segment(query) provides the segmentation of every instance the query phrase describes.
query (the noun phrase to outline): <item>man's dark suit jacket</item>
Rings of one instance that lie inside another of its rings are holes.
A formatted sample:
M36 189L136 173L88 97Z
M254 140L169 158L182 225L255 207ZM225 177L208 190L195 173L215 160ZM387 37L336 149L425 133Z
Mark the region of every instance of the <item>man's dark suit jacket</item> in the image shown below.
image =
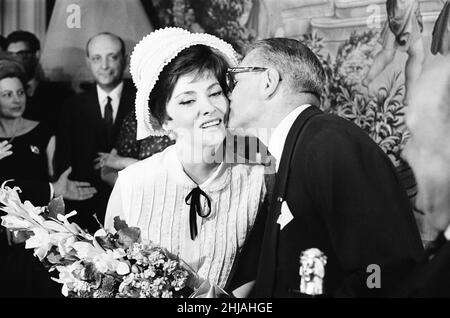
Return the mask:
M387 156L370 138L365 132L352 123L337 116L323 113L312 105L301 113L289 131L283 150L265 230L256 283L254 291L256 297L304 297L298 292L300 283L299 268L299 257L302 251L312 248L319 248L328 258L325 270L324 295L331 297L362 297L379 296L391 288L398 269L416 262L423 256L423 248L407 196L399 181L394 167ZM378 264L381 270L381 289L368 289L366 282L372 272L366 272L369 264ZM286 202L294 218L281 230L277 221L280 214L282 200Z
M401 281L390 296L394 297L423 298L450 298L450 241L446 240L443 234L441 234L436 241L437 246L428 252L426 257Z
M98 152L109 152L116 141L123 119L134 107L135 90L131 83L125 81L118 110L115 121L111 140L108 143L106 126L102 116L95 86L83 93L74 96L68 100L64 107L62 117L60 121L56 141L55 163L57 176L70 166L73 168L69 179L80 181L87 181L99 191L93 198L83 201L66 201L66 211L77 210L78 214L71 220L92 231L99 227L92 215L96 214L100 222L103 222L107 204L112 188L102 181L99 170L94 170L94 159L98 157Z

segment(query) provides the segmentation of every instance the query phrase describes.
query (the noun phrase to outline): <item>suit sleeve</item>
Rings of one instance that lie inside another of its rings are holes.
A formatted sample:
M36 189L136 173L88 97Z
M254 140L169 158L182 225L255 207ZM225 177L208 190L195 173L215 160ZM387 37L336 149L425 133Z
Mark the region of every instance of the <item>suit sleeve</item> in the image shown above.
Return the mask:
M318 212L330 236L330 240L345 278L340 288L332 292L335 296L342 297L359 295L378 296L390 289L404 269L412 265L423 256L423 250L418 231L406 193L401 185L391 162L381 149L369 140L359 136L351 136L347 131L325 131L317 135L306 150L308 182ZM366 269L371 263L380 267L381 288L368 288L367 281L370 274Z
M448 288L450 280L450 273L448 269L450 265L450 243L441 234L438 239L442 238L443 244L437 251L426 258L411 271L404 280L400 282L389 296L397 298L401 297L416 298L427 298L431 297L436 298L450 298L450 289Z

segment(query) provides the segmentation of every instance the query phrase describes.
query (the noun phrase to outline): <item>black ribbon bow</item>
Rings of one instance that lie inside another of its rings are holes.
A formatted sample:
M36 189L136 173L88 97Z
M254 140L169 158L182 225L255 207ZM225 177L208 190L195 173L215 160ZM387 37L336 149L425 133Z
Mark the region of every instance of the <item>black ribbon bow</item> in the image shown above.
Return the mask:
M203 218L208 217L211 213L211 202L207 194L203 191L197 186L187 195L185 199L185 203L190 206L190 231L191 239L194 240L198 234L196 218L196 214ZM206 199L208 207L208 211L206 214L202 214L202 208L200 200L201 194Z

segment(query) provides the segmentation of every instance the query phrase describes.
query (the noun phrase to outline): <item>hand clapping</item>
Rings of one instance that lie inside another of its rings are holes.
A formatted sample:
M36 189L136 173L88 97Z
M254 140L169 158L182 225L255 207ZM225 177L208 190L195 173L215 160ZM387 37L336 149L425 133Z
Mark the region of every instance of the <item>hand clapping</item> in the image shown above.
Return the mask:
M55 197L62 195L65 199L78 201L90 199L97 191L89 182L73 181L68 179L69 174L71 173L72 169L70 166L66 171L63 172L57 181L53 184Z
M112 149L110 153L99 152L98 155L99 155L94 161L94 169L99 170L97 169L104 168L104 167L113 169L117 170L121 170L125 168L129 163L127 162L126 158L119 156L116 149Z
M10 149L12 148L12 144L8 143L8 141L4 140L6 141L1 142L0 145L0 160L11 155L12 155L13 152Z

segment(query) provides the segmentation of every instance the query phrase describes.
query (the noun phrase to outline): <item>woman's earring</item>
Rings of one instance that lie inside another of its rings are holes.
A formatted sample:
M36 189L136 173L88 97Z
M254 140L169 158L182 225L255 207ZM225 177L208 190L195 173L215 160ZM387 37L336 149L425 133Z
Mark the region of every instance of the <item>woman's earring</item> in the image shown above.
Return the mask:
M167 136L168 134L168 137L172 140L176 140L176 135L174 131L173 130L169 130Z

